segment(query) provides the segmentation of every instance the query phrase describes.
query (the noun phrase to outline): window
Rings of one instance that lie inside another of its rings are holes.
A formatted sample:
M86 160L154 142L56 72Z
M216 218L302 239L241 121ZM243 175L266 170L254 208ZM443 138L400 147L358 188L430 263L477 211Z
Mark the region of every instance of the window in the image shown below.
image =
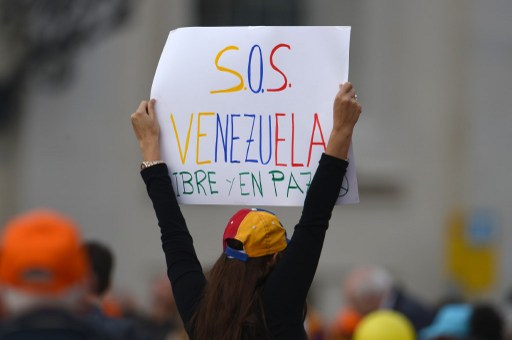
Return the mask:
M302 0L199 0L198 12L199 18L199 24L203 26L289 26L300 25L301 21Z

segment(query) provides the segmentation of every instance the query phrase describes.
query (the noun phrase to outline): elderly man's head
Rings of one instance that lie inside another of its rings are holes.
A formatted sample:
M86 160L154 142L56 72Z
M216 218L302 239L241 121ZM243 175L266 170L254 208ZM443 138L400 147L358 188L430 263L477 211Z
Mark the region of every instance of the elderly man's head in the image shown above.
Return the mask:
M0 284L7 313L13 314L42 305L56 306L74 309L80 305L86 291L85 286L89 276L89 264L85 250L82 244L78 229L73 221L58 213L46 210L36 210L17 216L4 226L0 243Z
M362 266L354 269L350 272L344 281L343 286L343 294L352 308L362 315L367 314L378 309L382 306L389 294L393 286L393 279L390 273L382 267L374 266Z

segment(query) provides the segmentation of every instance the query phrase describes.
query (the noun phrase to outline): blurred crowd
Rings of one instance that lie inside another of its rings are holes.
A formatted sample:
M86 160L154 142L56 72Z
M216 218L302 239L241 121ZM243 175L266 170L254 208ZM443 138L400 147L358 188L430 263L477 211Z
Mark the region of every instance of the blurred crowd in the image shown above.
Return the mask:
M0 339L188 339L177 312L170 284L165 274L155 277L150 284L151 299L149 311L139 308L130 297L123 297L113 293L111 278L115 263L115 257L108 245L102 242L82 240L78 226L73 220L55 211L35 210L16 216L3 227L0 243L0 296L1 308ZM512 339L512 330L506 301L501 305L494 305L489 302L446 301L435 306L427 304L408 292L388 270L379 266L359 266L352 269L342 280L340 293L344 302L334 318L327 318L318 312L314 305L309 305L305 323L311 340L443 340L447 339L482 340L499 340Z
M169 340L186 339L175 305L170 284L165 274L155 277L150 284L151 301L149 310L140 308L133 302L133 298L116 296L112 291L111 277L115 262L114 254L107 244L97 241L86 241L81 238L79 229L73 220L57 212L45 210L39 210L26 213L14 218L3 227L0 245L0 339L135 339L165 339Z
M512 339L512 333L506 322L506 303L500 306L495 305L489 302L468 302L461 299L452 299L433 305L428 304L409 293L385 268L377 266L361 266L353 269L343 280L341 290L345 303L340 309L334 320L325 324L321 324L321 319L313 316L309 331L312 339L347 340L497 340Z

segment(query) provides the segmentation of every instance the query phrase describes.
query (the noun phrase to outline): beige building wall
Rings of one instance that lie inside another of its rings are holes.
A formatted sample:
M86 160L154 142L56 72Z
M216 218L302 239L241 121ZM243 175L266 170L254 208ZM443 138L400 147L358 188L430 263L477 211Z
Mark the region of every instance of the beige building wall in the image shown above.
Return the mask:
M412 292L432 302L447 292L448 286L443 270L443 232L448 214L457 207L491 206L501 218L504 234L504 254L510 253L505 246L512 238L506 226L511 223L508 171L511 167L511 113L508 105L512 64L510 40L512 24L503 18L503 10L512 10L510 5L485 6L473 1L371 1L305 0L305 25L352 25L350 77L357 89L364 111L357 129L354 146L361 193L361 204L335 208L314 288L315 305L330 318L339 304L339 284L344 272L354 264L375 263L388 266ZM155 217L138 172L139 157L137 145L132 135L129 116L141 100L148 97L154 71L168 32L172 28L196 24L193 2L185 0L141 2L128 28L105 39L82 53L77 64L75 81L63 92L55 93L38 88L30 89L11 150L16 153L15 166L1 165L2 187L2 222L11 214L38 206L53 207L74 216L81 224L86 238L103 240L112 246L117 256L116 284L119 289L134 292L143 301L147 295L147 280L165 269ZM222 231L228 218L238 207L184 206L183 210L187 218L201 262L209 265L220 255ZM273 208L291 232L300 215L299 208ZM499 297L512 278L509 262L505 258L500 284L493 294ZM15 195L4 191L7 186Z

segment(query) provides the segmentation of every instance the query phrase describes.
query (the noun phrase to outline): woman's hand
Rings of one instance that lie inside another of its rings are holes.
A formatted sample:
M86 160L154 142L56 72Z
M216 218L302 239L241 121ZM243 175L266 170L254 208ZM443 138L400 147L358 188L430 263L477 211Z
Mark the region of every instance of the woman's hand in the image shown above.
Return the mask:
M131 116L131 120L134 132L138 141L141 152L142 153L143 161L151 161L160 160L160 145L159 141L160 129L156 116L154 108L156 100L152 99L149 101L142 101L136 111Z
M333 126L327 146L326 150L326 154L343 159L347 159L353 131L354 127L358 120L361 113L361 106L357 101L355 91L350 82L347 82L342 85L336 95L333 106Z

